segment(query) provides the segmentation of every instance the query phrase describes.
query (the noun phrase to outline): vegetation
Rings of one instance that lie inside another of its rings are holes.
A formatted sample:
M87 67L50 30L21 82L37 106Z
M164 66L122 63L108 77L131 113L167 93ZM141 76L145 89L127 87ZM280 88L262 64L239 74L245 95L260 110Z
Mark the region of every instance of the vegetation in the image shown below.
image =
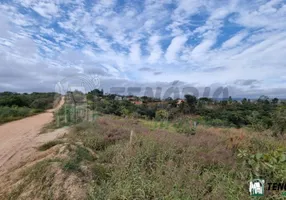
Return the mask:
M5 198L15 199L21 197L29 191L45 191L38 194L33 193L32 197L47 199L68 199L72 198L68 192L63 194L59 192L51 193L50 190L66 191L65 184L69 176L74 178L72 184L84 191L79 199L173 199L250 199L249 192L249 181L254 178L262 178L270 182L285 182L286 173L285 104L277 99L272 100L266 97L262 97L255 101L246 100L236 101L231 99L219 101L206 98L198 98L187 94L180 104L177 99L160 100L151 98L126 96L106 95L102 91L96 90L86 96L80 92L68 93L66 105L56 113L54 120L66 125L73 125L69 133L62 139L46 143L38 148L42 151L53 152L53 156L49 156L29 168L21 175L22 183L17 184L5 193ZM89 108L93 110L92 114L102 113L95 118L87 119L85 113L81 113L81 109L85 109L84 100L87 100ZM282 197L279 191L266 191L265 199L278 199ZM141 101L144 103L136 105L135 101Z
M229 99L220 101L208 98L197 98L191 95L185 95L185 98L179 103L178 98L174 100L170 97L164 100L153 99L149 97L144 97L120 96L120 100L116 100L117 95L104 95L103 91L95 90L87 94L89 108L105 114L113 114L119 116L140 118L144 119L165 120L173 120L181 117L194 116L192 117L199 116L196 120L202 124L219 127L236 127L234 128L249 127L256 131L271 130L273 131L273 135L282 135L286 130L285 125L286 115L285 102L281 101L277 98L271 99L265 96L262 96L256 100L242 99L241 101L233 100L230 96ZM137 105L133 102L142 100L142 104Z
M4 106L5 107L0 107L0 124L3 123L19 119L36 114L42 111L43 110L37 109L32 109L27 107L23 107L13 106L12 107Z
M273 137L266 132L247 132L247 130L232 128L217 128L198 125L196 129L196 135L191 135L178 133L174 128L174 124L170 121L168 126L152 128L156 121L131 119L113 116L103 116L92 122L82 122L74 126L64 141L45 144L43 150L55 146L55 155L51 161L50 157L27 169L22 176L23 180L28 180L31 184L22 183L22 190L13 189L9 194L16 198L22 196L21 191L27 191L30 186L35 192L35 186L41 185L40 191L46 191L43 196L47 196L51 199L55 199L57 194L48 192L55 189L63 192L64 185L56 182L59 171L63 174L59 177L77 177L78 182L85 184L85 199L215 199L250 199L248 191L249 180L260 177L273 182L280 182L285 181L286 151L286 141ZM267 191L266 199L278 199L281 194L277 191ZM130 140L131 129L134 133ZM33 193L34 197L40 194ZM68 199L68 196L60 198ZM45 184L40 183L44 180Z
M1 93L0 94L0 124L3 123L10 121L19 119L39 113L45 110L46 109L52 108L59 100L60 95L59 95L55 93L33 93L29 94L25 93L23 94L8 92L3 92Z

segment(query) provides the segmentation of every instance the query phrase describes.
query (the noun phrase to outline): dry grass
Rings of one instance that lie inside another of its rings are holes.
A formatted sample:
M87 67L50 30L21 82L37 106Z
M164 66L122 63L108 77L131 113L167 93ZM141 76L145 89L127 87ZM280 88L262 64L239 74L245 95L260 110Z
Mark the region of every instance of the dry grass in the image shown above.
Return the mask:
M84 122L76 125L66 137L65 143L54 142L44 145L43 149L57 149L53 159L44 160L22 175L22 180L28 180L33 187L27 187L30 192L32 188L34 193L29 193L29 197L34 195L40 199L48 198L57 199L72 198L67 194L65 183L66 179L72 179L70 187L79 192L82 196L74 196L74 199L186 199L249 199L248 188L248 183L251 178L252 168L243 164L243 160L238 159L237 155L242 149L254 154L258 152L267 153L286 146L285 140L274 138L267 133L261 133L251 132L245 129L223 128L216 128L200 126L196 129L196 134L189 136L177 133L171 128L153 128L154 122L123 118L111 116L104 116L93 122ZM17 189L10 191L10 196L23 198L27 188L16 187ZM54 194L48 188L53 188L57 185L59 187L56 191L63 189L64 193ZM134 135L130 144L130 133L133 129ZM56 173L59 173L61 178L57 178ZM78 183L85 183L84 187ZM274 175L268 174L271 179ZM37 191L41 194L36 195Z

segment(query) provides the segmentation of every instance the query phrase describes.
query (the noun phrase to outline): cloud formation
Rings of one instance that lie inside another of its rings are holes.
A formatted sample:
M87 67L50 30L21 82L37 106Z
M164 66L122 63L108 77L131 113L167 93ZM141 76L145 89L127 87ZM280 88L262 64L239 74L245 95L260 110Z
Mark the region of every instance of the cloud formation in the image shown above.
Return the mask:
M234 95L259 96L263 94L274 96L285 96L286 75L286 0L241 1L233 0L212 1L208 0L174 0L158 1L148 0L136 2L132 1L104 0L95 1L87 0L12 0L0 2L0 91L8 90L24 92L53 90L57 82L64 78L78 74L96 74L102 79L103 87L108 88L118 85L147 85L170 84L175 80L198 87L203 87L216 85L227 86L234 91Z

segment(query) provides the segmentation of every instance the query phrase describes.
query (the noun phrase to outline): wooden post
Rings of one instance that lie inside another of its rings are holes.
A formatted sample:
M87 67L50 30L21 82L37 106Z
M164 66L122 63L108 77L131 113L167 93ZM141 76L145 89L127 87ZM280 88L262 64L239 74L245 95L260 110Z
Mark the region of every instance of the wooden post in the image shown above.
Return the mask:
M134 134L134 132L135 131L131 130L130 137L130 142L129 140L130 146L132 146Z

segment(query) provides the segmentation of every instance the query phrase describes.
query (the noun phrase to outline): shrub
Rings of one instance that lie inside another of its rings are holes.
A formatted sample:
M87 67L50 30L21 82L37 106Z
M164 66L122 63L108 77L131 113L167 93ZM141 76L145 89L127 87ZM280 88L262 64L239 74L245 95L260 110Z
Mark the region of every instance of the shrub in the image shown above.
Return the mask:
M164 109L156 111L155 118L157 120L168 120L169 114L167 110L162 110Z
M196 133L196 128L192 126L191 121L187 120L179 120L178 122L174 123L174 126L176 130L178 133L182 133L188 135L195 135Z

